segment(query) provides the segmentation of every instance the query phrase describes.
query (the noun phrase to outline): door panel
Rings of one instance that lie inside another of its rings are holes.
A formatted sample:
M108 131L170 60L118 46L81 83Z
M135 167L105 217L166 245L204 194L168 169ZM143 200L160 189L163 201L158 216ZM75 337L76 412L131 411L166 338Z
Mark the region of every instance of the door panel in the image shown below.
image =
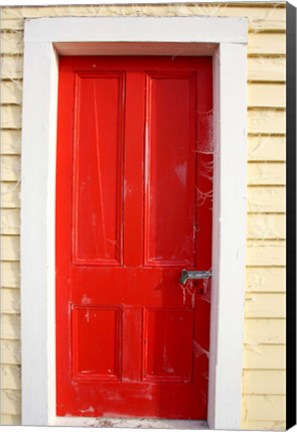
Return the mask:
M193 320L193 310L184 308L180 309L176 308L144 308L144 315L143 338L143 378L145 381L160 382L177 382L184 383L191 382L192 378L192 362Z
M211 58L131 57L65 57L60 60L57 167L56 258L57 415L121 417L125 416L163 418L206 419L207 405L210 293L210 281L198 281L181 286L178 282L182 268L208 270L211 266L212 164L211 122L203 121L211 115L212 103Z
M77 73L75 79L75 95L74 144L73 209L73 262L78 265L115 265L121 263L122 249L121 221L122 217L123 158L124 96L123 75Z
M146 149L145 185L146 189L145 214L145 265L170 266L182 265L187 266L194 266L195 238L193 234L193 228L195 224L195 211L193 198L195 194L195 159L192 155L195 151L195 135L196 131L195 122L196 84L195 74L191 73L172 73L150 74L147 78L147 88Z
M121 316L119 308L105 307L80 307L73 307L72 314L72 326L73 343L72 347L73 363L72 375L74 379L93 380L120 380L120 358L121 348L120 350L121 341L120 332L121 328L120 324Z

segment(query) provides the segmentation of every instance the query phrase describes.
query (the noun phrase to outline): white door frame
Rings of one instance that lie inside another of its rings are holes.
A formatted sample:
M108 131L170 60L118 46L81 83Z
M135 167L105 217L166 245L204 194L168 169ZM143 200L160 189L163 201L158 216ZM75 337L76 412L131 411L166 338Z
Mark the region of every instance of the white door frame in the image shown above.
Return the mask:
M58 18L42 18L26 21L25 30L22 146L21 241L21 294L22 344L22 421L24 425L64 425L64 418L56 417L55 372L55 186L58 62L59 54L74 55L99 54L144 55L213 55L214 91L214 163L212 288L208 420L209 427L213 429L239 429L241 422L241 397L245 270L247 154L246 123L247 98L246 85L246 70L247 18L191 17L150 18L134 17L83 18L62 17ZM83 424L77 418L77 425Z

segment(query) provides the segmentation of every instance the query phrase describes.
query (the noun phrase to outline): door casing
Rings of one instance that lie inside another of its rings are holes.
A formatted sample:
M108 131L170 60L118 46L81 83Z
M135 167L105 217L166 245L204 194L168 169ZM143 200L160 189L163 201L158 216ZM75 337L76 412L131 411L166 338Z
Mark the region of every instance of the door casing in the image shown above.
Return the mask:
M43 18L27 21L25 25L24 86L23 95L22 154L21 288L22 292L21 314L22 324L22 408L24 425L67 425L67 420L55 416L55 203L56 125L58 70L58 55L117 55L212 55L214 74L214 178L213 205L213 266L210 353L208 418L209 428L222 429L239 429L241 421L241 386L243 339L245 267L247 156L246 133L246 65L247 19L241 18L194 17L148 18L131 17L126 18ZM81 419L77 417L76 426L82 424Z

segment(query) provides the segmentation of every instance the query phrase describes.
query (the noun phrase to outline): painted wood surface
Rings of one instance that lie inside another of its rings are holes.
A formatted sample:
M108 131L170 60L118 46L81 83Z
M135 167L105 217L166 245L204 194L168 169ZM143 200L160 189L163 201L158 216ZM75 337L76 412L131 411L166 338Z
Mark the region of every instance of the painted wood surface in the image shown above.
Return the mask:
M20 284L20 267L19 262L4 261L2 262L1 263L1 286L5 287L14 288L19 288Z
M249 161L285 161L285 136L281 135L250 135L248 138ZM265 99L263 99L263 103L265 103Z
M286 340L285 327L285 319L257 318L250 319L245 319L245 343L250 345L269 344L285 344ZM267 301L269 302L269 298Z
M279 370L271 372L264 370L245 370L243 377L243 384L244 390L246 394L262 394L285 395L286 393L286 375L284 370Z
M246 271L247 284L246 288L246 292L284 292L285 290L285 268L282 266L260 266L256 265L254 266L247 266Z
M6 235L10 234L11 235L19 234L20 228L20 213L19 209L2 209L0 219L1 217L1 233Z
M195 290L189 297L178 283L182 269L209 269L211 257L211 225L212 215L210 198L202 195L210 189L211 169L204 170L212 162L210 132L197 113L208 113L212 107L211 58L183 58L174 60L163 57L109 57L103 60L95 57L69 57L60 61L60 101L58 117L56 251L57 291L57 415L92 416L123 416L160 418L205 419L207 415L208 364L210 304L203 296L203 281L196 282L197 289L185 284L185 290ZM8 311L14 307L14 298L9 290L5 298ZM75 108L69 112L69 103ZM205 296L211 287L207 284Z
M285 239L285 219L283 214L277 214L257 215L249 214L247 221L248 225L247 230L247 234L249 239L257 239L255 238L264 239ZM15 224L12 215L8 215L8 224L11 220L11 224Z
M1 287L19 289L19 273L18 250L19 236L18 216L20 185L20 174L18 158L5 157L21 155L21 96L23 65L22 31L25 18L48 16L140 15L157 16L192 15L245 16L249 18L248 92L249 100L249 161L268 162L264 168L261 164L249 168L248 207L248 233L250 239L261 239L259 243L249 243L249 259L246 291L259 293L269 304L271 293L283 293L285 288L284 280L283 244L276 242L271 244L270 240L284 239L285 193L282 166L278 165L275 172L277 181L273 177L274 162L285 161L284 89L285 75L285 53L284 49L285 15L285 4L268 4L258 5L245 3L240 5L200 4L193 5L143 6L126 6L122 7L104 6L86 6L2 8L1 13L2 46L1 69L1 110L3 114L1 136L1 152L5 160L5 176L2 175L1 196L1 207L6 210L1 223L1 232L4 236L4 257L1 263ZM256 385L269 375L271 381L282 373L284 366L284 318L263 317L263 310L260 304L255 309L255 316L245 320L245 348L243 401L249 409L243 411L242 427L249 429L284 429L283 410L285 395L278 395L278 399L271 399L264 408L255 397L261 390ZM1 358L3 365L20 365L20 341L19 314L13 312L1 314ZM20 424L20 381L13 383L7 379L1 406L1 424ZM259 178L258 168L270 175L268 180ZM262 369L264 373L257 376L249 371ZM265 394L268 399L273 389L266 387ZM253 394L245 395L252 388ZM253 304L258 305L258 297ZM279 418L271 419L272 415Z
M265 55L249 56L248 59L248 81L263 82L267 83L274 82L284 83L286 79L285 70L285 57L282 55L271 57ZM6 56L3 52L1 59L1 75L3 79L22 79L23 73L23 59L22 54L15 54L12 49Z

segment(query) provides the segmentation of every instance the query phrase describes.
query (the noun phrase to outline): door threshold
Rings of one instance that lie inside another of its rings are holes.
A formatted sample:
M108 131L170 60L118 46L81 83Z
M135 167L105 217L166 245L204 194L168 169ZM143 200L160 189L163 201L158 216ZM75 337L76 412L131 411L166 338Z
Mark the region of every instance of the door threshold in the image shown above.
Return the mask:
M166 429L189 430L205 430L209 429L207 422L204 420L175 420L159 419L137 418L106 418L78 417L67 417L57 417L56 420L55 425L72 426L84 426L104 428L116 428L139 429Z

